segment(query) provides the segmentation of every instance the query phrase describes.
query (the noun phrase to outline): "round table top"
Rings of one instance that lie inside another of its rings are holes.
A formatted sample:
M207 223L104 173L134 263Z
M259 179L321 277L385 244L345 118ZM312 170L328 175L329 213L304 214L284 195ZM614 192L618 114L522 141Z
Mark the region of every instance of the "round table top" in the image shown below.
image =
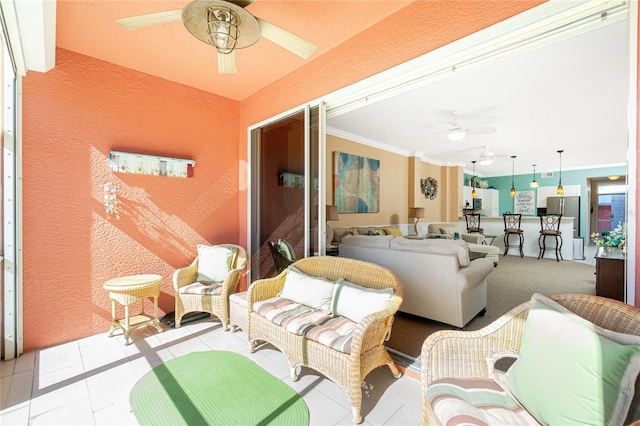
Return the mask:
M104 283L103 288L107 290L114 290L118 291L139 289L149 287L157 284L162 281L162 276L154 274L141 274L137 275L127 276L111 279Z

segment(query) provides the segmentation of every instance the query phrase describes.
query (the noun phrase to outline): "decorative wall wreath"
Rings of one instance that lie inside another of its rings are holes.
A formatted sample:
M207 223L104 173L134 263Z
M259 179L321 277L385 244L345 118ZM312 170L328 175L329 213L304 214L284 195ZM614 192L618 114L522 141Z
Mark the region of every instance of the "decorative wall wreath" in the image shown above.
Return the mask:
M438 191L438 181L434 178L429 177L425 179L421 179L420 183L422 191L425 195L425 197L432 200L436 198Z

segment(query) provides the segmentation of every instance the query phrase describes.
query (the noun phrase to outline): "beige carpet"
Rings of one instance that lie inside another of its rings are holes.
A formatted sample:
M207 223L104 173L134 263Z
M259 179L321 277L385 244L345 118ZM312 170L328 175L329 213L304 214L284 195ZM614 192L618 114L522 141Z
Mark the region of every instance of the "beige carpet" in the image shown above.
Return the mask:
M547 295L558 293L572 293L595 294L595 265L568 260L557 262L553 259L538 259L530 257L521 258L509 255L500 257L499 264L489 276L487 311L483 317L476 317L467 324L464 330L477 330L489 324L515 306L530 299L535 292ZM454 329L456 327L398 312L395 319L391 337L387 343L387 347L417 359L420 355L422 343L433 332L444 329Z

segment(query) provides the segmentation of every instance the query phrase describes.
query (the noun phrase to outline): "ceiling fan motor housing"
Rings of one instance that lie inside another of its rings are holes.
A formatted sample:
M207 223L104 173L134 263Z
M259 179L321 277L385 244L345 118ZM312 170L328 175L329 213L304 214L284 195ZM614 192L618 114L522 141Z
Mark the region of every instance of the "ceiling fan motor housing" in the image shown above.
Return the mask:
M255 17L243 8L230 2L219 0L197 0L188 4L182 11L182 20L186 28L192 35L205 43L210 44L217 48L220 53L229 53L234 50L248 47L256 43L261 35L260 25Z

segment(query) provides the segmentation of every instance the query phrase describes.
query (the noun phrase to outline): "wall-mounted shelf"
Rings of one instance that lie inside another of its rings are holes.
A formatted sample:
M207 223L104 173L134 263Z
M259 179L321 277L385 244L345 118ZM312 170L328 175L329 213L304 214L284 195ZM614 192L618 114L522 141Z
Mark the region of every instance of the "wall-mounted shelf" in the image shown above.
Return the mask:
M194 174L195 160L183 159L130 153L115 151L110 151L110 170L114 172L149 175L179 177L193 177Z
M304 175L300 174L296 174L287 172L282 172L279 176L278 186L281 186L293 188L304 188L305 179ZM318 178L314 178L314 189L318 190Z

